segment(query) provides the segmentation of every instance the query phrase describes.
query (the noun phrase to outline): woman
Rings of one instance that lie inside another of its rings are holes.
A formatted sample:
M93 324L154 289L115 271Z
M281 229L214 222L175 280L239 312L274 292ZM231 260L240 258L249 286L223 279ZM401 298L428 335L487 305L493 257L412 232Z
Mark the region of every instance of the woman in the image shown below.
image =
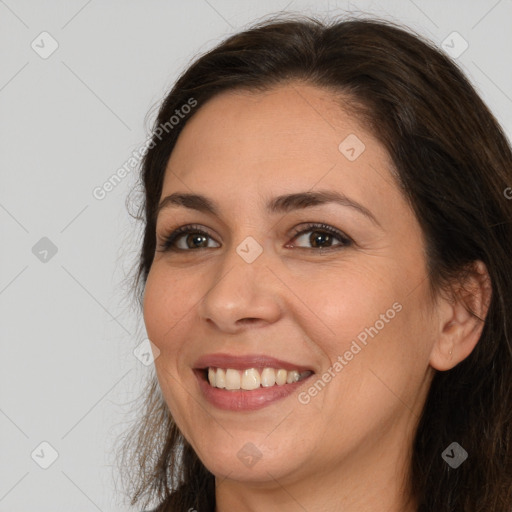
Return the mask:
M156 378L148 388L145 414L125 446L134 486L132 504L159 503L157 511L257 511L261 510L449 512L512 511L511 358L512 203L503 192L512 184L512 153L500 126L458 68L429 42L386 21L350 20L327 24L303 18L268 21L231 37L191 64L162 103L142 169L144 235L138 272L138 291L147 332L155 353Z

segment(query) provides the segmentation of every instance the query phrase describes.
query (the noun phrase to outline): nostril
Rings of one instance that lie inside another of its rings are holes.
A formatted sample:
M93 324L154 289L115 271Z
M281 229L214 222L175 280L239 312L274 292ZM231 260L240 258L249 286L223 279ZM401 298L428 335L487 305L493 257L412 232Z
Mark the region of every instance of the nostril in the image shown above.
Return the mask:
M245 318L238 320L237 324L238 323L243 324L253 324L258 322L262 320L258 318Z

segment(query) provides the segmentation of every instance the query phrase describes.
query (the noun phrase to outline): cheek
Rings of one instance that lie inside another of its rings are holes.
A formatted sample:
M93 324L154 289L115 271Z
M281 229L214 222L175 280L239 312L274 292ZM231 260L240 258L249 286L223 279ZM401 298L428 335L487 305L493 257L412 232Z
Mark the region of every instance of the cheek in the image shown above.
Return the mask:
M428 296L426 284L411 292L411 287L400 272L384 267L380 268L374 260L367 268L330 274L328 290L323 287L312 286L311 283L322 282L313 275L308 280L301 283L304 295L314 307L315 318L310 315L318 329L312 330L313 323L307 324L304 315L301 320L303 329L308 332L333 365L339 361L333 370L336 375L345 375L335 386L354 387L358 392L385 387L379 377L393 389L403 391L403 385L415 383L419 385L428 367L428 359L434 335L427 313ZM413 282L420 281L414 275Z
M180 429L185 435L193 429L183 411L187 410L186 405L189 395L182 383L189 377L180 363L182 353L187 346L186 341L190 332L190 321L194 306L200 300L190 291L196 289L190 280L194 277L178 278L177 273L165 268L162 264L154 264L149 273L145 288L143 302L143 311L144 321L148 337L159 349L161 354L154 360L156 375L166 403Z
M398 284L399 280L392 276L389 269L372 262L363 268L348 265L344 268L332 269L326 284L325 269L319 269L317 275L310 273L307 279L296 282L295 292L305 298L312 312L317 324L327 335L319 337L318 341L332 359L350 349L351 343L356 339L363 348L367 341L389 330L389 326L397 322L402 308L400 301L401 292ZM305 330L310 330L311 324L303 326Z
M181 333L187 322L187 317L192 313L194 304L200 299L193 294L193 289L199 290L191 281L191 277L179 278L176 273L165 269L162 265L154 264L149 273L144 292L143 307L143 315L147 333L149 338L160 350L162 355L166 356L179 350L179 340L182 339Z

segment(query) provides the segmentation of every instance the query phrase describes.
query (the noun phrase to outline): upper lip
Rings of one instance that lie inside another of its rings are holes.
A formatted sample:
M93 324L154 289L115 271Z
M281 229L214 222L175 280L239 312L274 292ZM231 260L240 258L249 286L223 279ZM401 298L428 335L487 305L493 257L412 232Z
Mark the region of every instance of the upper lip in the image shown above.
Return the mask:
M252 354L240 356L235 356L230 354L216 353L202 356L194 362L194 369L205 369L211 367L217 368L242 370L250 368L270 368L290 370L296 370L300 372L307 371L313 371L310 367L259 354Z

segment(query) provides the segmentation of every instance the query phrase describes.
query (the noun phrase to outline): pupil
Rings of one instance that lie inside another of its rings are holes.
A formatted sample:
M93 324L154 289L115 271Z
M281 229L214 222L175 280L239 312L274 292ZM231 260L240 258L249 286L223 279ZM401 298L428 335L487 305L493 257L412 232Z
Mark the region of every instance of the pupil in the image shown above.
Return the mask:
M313 240L312 245L316 247L319 243L321 245L330 241L331 235L330 235L326 233L317 232L313 232L312 234ZM322 239L324 239L323 243Z
M198 247L200 247L202 241L203 243L206 241L206 237L204 235L198 234L193 234L188 236L189 240L193 240L192 241L193 246Z

